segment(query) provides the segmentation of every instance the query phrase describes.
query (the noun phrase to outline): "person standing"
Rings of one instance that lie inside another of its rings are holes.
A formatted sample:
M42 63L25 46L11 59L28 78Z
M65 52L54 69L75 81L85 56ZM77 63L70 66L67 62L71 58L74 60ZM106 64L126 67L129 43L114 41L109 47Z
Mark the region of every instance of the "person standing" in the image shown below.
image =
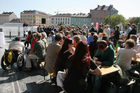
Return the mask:
M129 24L127 24L127 28L126 32L125 37L128 37L129 32L132 30L131 25Z
M115 26L114 39L114 45L115 47L119 39L120 34L119 27L120 26Z
M94 25L91 25L91 27L89 31L91 34L91 32L95 32Z
M106 25L104 29L104 33L106 33L107 37L110 38L111 34L111 33L110 29L108 25Z
M103 29L101 24L99 25L98 34L103 33Z
M132 26L132 30L128 33L128 35L127 39L129 39L131 34L137 35L135 34L137 34L136 25L134 24L132 24L131 28Z

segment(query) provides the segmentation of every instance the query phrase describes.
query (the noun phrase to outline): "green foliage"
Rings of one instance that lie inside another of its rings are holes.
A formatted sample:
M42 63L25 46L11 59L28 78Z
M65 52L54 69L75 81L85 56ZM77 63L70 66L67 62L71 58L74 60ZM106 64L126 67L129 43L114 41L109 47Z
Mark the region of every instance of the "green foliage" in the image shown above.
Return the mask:
M105 25L108 24L112 27L114 27L119 24L122 23L124 26L125 22L125 19L122 15L116 14L114 16L113 14L110 18L109 15L105 20L104 23ZM109 19L110 19L110 23L112 24L109 24Z
M130 24L136 24L139 30L140 28L140 17L133 17L127 20Z
M64 25L62 22L57 24L59 25L58 26Z

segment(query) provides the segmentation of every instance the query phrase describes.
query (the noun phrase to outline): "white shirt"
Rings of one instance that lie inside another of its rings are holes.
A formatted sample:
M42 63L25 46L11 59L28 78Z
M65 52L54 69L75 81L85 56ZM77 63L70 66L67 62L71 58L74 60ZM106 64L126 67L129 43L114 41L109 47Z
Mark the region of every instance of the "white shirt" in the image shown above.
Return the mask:
M106 32L107 37L110 37L111 31L107 28L105 29L104 30L105 34Z
M82 41L87 41L87 40L86 36L82 35L79 35Z
M21 52L25 51L24 50L24 43L20 41L12 41L9 46L9 49L15 49L20 51Z
M122 69L123 70L130 70L131 69L131 65L132 57L136 58L136 51L134 49L130 49L122 48L118 51L117 60L116 58L117 63Z

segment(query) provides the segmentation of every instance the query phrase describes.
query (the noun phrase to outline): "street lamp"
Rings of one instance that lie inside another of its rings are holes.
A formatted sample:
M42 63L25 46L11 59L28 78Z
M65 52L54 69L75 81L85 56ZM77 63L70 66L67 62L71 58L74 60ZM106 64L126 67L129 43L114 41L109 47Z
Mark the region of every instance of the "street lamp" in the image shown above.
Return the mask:
M109 19L109 25L111 25L111 14L112 16L111 11L113 7L113 5L110 5L109 8L109 14L110 12Z
M140 23L138 23L137 26L137 33L139 30L139 25Z

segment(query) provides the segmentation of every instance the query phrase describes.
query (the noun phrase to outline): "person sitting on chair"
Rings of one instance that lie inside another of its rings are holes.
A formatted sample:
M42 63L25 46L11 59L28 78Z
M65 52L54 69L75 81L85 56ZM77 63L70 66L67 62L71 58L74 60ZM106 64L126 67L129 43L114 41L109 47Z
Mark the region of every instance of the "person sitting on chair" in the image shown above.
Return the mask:
M56 61L58 54L61 49L63 42L63 35L59 33L57 35L56 33L55 40L56 41L54 41L48 45L47 52L45 58L45 69L46 69L48 73L53 73L55 78L55 67Z
M24 44L25 43L21 42L20 37L15 37L15 38L9 45L9 49L12 50L15 55L15 58L16 56L17 58L19 53L23 53L24 51L24 47L25 49Z
M31 70L31 65L32 67L31 63L31 60L34 59L40 60L44 60L45 56L45 45L43 41L41 39L42 35L39 33L37 33L37 35L38 41L36 41L33 47L30 51L27 56L25 68L27 69L25 70Z
M106 66L112 66L114 63L114 57L115 53L114 50L110 44L109 46L105 40L102 40L98 41L98 48L97 52L96 52L94 57L95 57L94 61L96 58L96 63L97 65Z
M121 48L118 52L116 60L117 64L120 66L123 71L126 71L131 69L132 68L131 65L132 58L133 56L136 60L136 50L133 49L133 48L135 44L135 43L132 39L128 39L125 43L125 48Z

